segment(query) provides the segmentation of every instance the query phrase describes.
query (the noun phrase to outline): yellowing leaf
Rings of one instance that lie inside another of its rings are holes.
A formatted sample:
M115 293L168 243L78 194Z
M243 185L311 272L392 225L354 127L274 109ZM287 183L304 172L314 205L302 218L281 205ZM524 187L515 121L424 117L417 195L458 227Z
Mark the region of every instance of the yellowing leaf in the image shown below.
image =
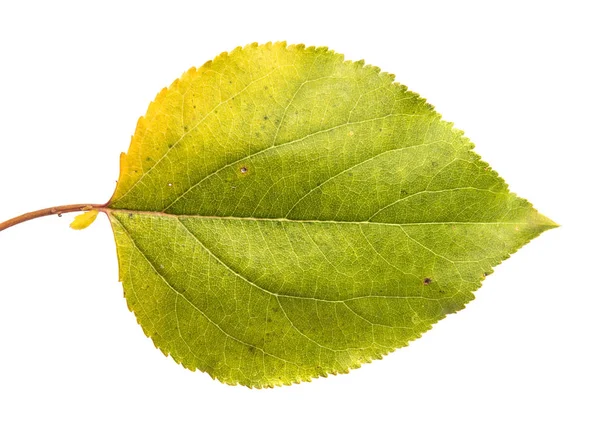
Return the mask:
M408 344L448 314L462 309L495 265L542 232L557 226L523 199L509 192L506 183L472 151L473 145L424 100L375 67L344 61L343 56L327 49L275 44L240 47L188 72L159 94L137 126L128 153L121 155L121 173L112 199L105 205L68 205L33 211L0 224L0 230L37 217L85 210L70 226L81 230L93 222L99 211L107 213L113 228L126 300L143 329L161 351L191 370L199 369L224 382L255 387L270 387L348 371Z
M98 214L98 210L92 210L85 212L76 216L70 226L73 229L77 230L81 230L86 228L92 224L95 220Z
M159 94L137 126L128 154L122 157L120 180L106 211L113 225L126 299L145 332L161 350L186 367L201 370L226 383L260 387L288 384L355 368L409 343L446 315L463 308L486 275L513 251L555 224L534 210L528 202L509 192L503 180L471 150L472 144L434 111L430 105L377 68L344 61L343 56L323 48L254 44L220 56L198 69L191 69Z

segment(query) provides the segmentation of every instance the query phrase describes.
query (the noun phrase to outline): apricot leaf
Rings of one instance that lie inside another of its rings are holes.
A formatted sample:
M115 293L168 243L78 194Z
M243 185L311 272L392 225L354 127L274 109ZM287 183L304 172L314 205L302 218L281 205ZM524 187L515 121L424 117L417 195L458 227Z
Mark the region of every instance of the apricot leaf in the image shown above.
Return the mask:
M557 225L508 190L504 181L472 151L473 145L423 99L394 82L394 77L362 62L350 63L331 50L278 43L238 48L188 72L159 94L137 126L128 153L121 156L121 172L114 195L107 205L72 205L69 210L91 209L107 213L113 227L126 300L143 329L159 349L190 370L200 369L225 383L268 388L350 370L408 344L448 314L462 309L493 267L542 232ZM78 218L73 227L84 228L96 218L95 211Z

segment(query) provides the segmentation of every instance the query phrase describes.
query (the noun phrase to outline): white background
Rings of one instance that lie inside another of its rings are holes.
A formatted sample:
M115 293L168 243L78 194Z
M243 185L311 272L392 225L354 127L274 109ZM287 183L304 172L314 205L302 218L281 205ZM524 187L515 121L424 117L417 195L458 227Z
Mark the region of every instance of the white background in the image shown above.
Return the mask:
M478 152L508 181L510 187L563 227L545 233L495 270L465 310L444 320L421 339L383 359L351 373L284 388L261 390L225 386L203 374L186 371L155 349L127 309L117 277L117 261L110 227L103 214L88 230L76 232L68 228L72 215L40 219L0 232L0 442L211 441L600 442L599 297L598 175L600 112L598 15L591 2L378 2L325 2L294 2L105 2L2 2L0 12L0 221L42 207L74 203L103 203L111 196L118 173L118 155L127 148L137 120L158 91L186 70L238 45L275 40L328 46L354 60L362 59L397 75L397 80L423 96L476 143Z

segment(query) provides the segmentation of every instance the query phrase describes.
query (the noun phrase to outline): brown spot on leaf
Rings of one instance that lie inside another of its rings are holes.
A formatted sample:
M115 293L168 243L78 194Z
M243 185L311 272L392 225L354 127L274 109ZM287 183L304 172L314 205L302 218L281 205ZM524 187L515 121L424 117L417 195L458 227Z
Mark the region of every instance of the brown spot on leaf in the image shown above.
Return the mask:
M432 280L432 279L428 277L424 279L423 282L424 285L427 286L431 284Z

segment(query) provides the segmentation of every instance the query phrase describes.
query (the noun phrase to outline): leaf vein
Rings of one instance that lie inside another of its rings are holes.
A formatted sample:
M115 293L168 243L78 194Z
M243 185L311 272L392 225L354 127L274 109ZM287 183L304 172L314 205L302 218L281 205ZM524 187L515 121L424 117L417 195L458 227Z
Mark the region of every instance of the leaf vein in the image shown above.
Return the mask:
M330 132L340 128L355 124L357 125L399 116L410 117L421 116L418 114L413 114L393 113L382 116L349 123L344 123L321 130L303 136L277 145L273 145L244 156L228 163L210 173L202 178L174 199L174 200L161 210L161 212L165 212L173 206L178 201L198 186L207 179L215 175L236 163L242 162L249 159L272 150L304 141L309 138L322 134Z
M242 89L225 100L220 102L210 110L197 122L188 130L183 132L179 139L174 142L170 149L166 150L162 156L147 170L143 172L140 176L123 195L121 195L117 201L122 199L141 182L144 177L149 173L160 163L169 156L168 155L186 136L192 132L216 110L223 105L240 95L252 85L270 76L270 75L281 67L277 67L272 69L269 73L261 77L251 81ZM142 146L144 140L142 140Z
M153 270L176 295L181 297L184 300L194 309L198 312L210 323L226 336L241 344L258 349L266 355L271 357L299 367L300 365L268 352L258 345L248 343L238 338L224 330L220 325L209 317L209 316L169 282L166 277L161 274L156 267L144 252L139 247L131 234L121 222L117 220L117 221L122 228L123 232L127 234L133 246L148 263Z
M310 194L316 190L320 188L328 182L349 171L357 167L359 167L384 155L393 152L400 152L408 149L431 145L436 143L443 142L443 140L435 141L434 142L417 144L409 146L402 146L398 148L390 149L382 152L372 157L370 157L358 163L352 165L344 169L336 174L331 176L311 189L298 199L285 215L286 219L294 208L305 198Z
M294 323L289 317L280 302L279 299L280 294L271 291L246 278L228 265L212 252L201 240L180 221L180 223L185 229L211 257L219 263L226 269L240 279L259 290L261 292L266 293L274 297L279 305L284 315L292 327L303 337L320 347L332 352L346 351L348 349L334 349L320 343L300 331Z

